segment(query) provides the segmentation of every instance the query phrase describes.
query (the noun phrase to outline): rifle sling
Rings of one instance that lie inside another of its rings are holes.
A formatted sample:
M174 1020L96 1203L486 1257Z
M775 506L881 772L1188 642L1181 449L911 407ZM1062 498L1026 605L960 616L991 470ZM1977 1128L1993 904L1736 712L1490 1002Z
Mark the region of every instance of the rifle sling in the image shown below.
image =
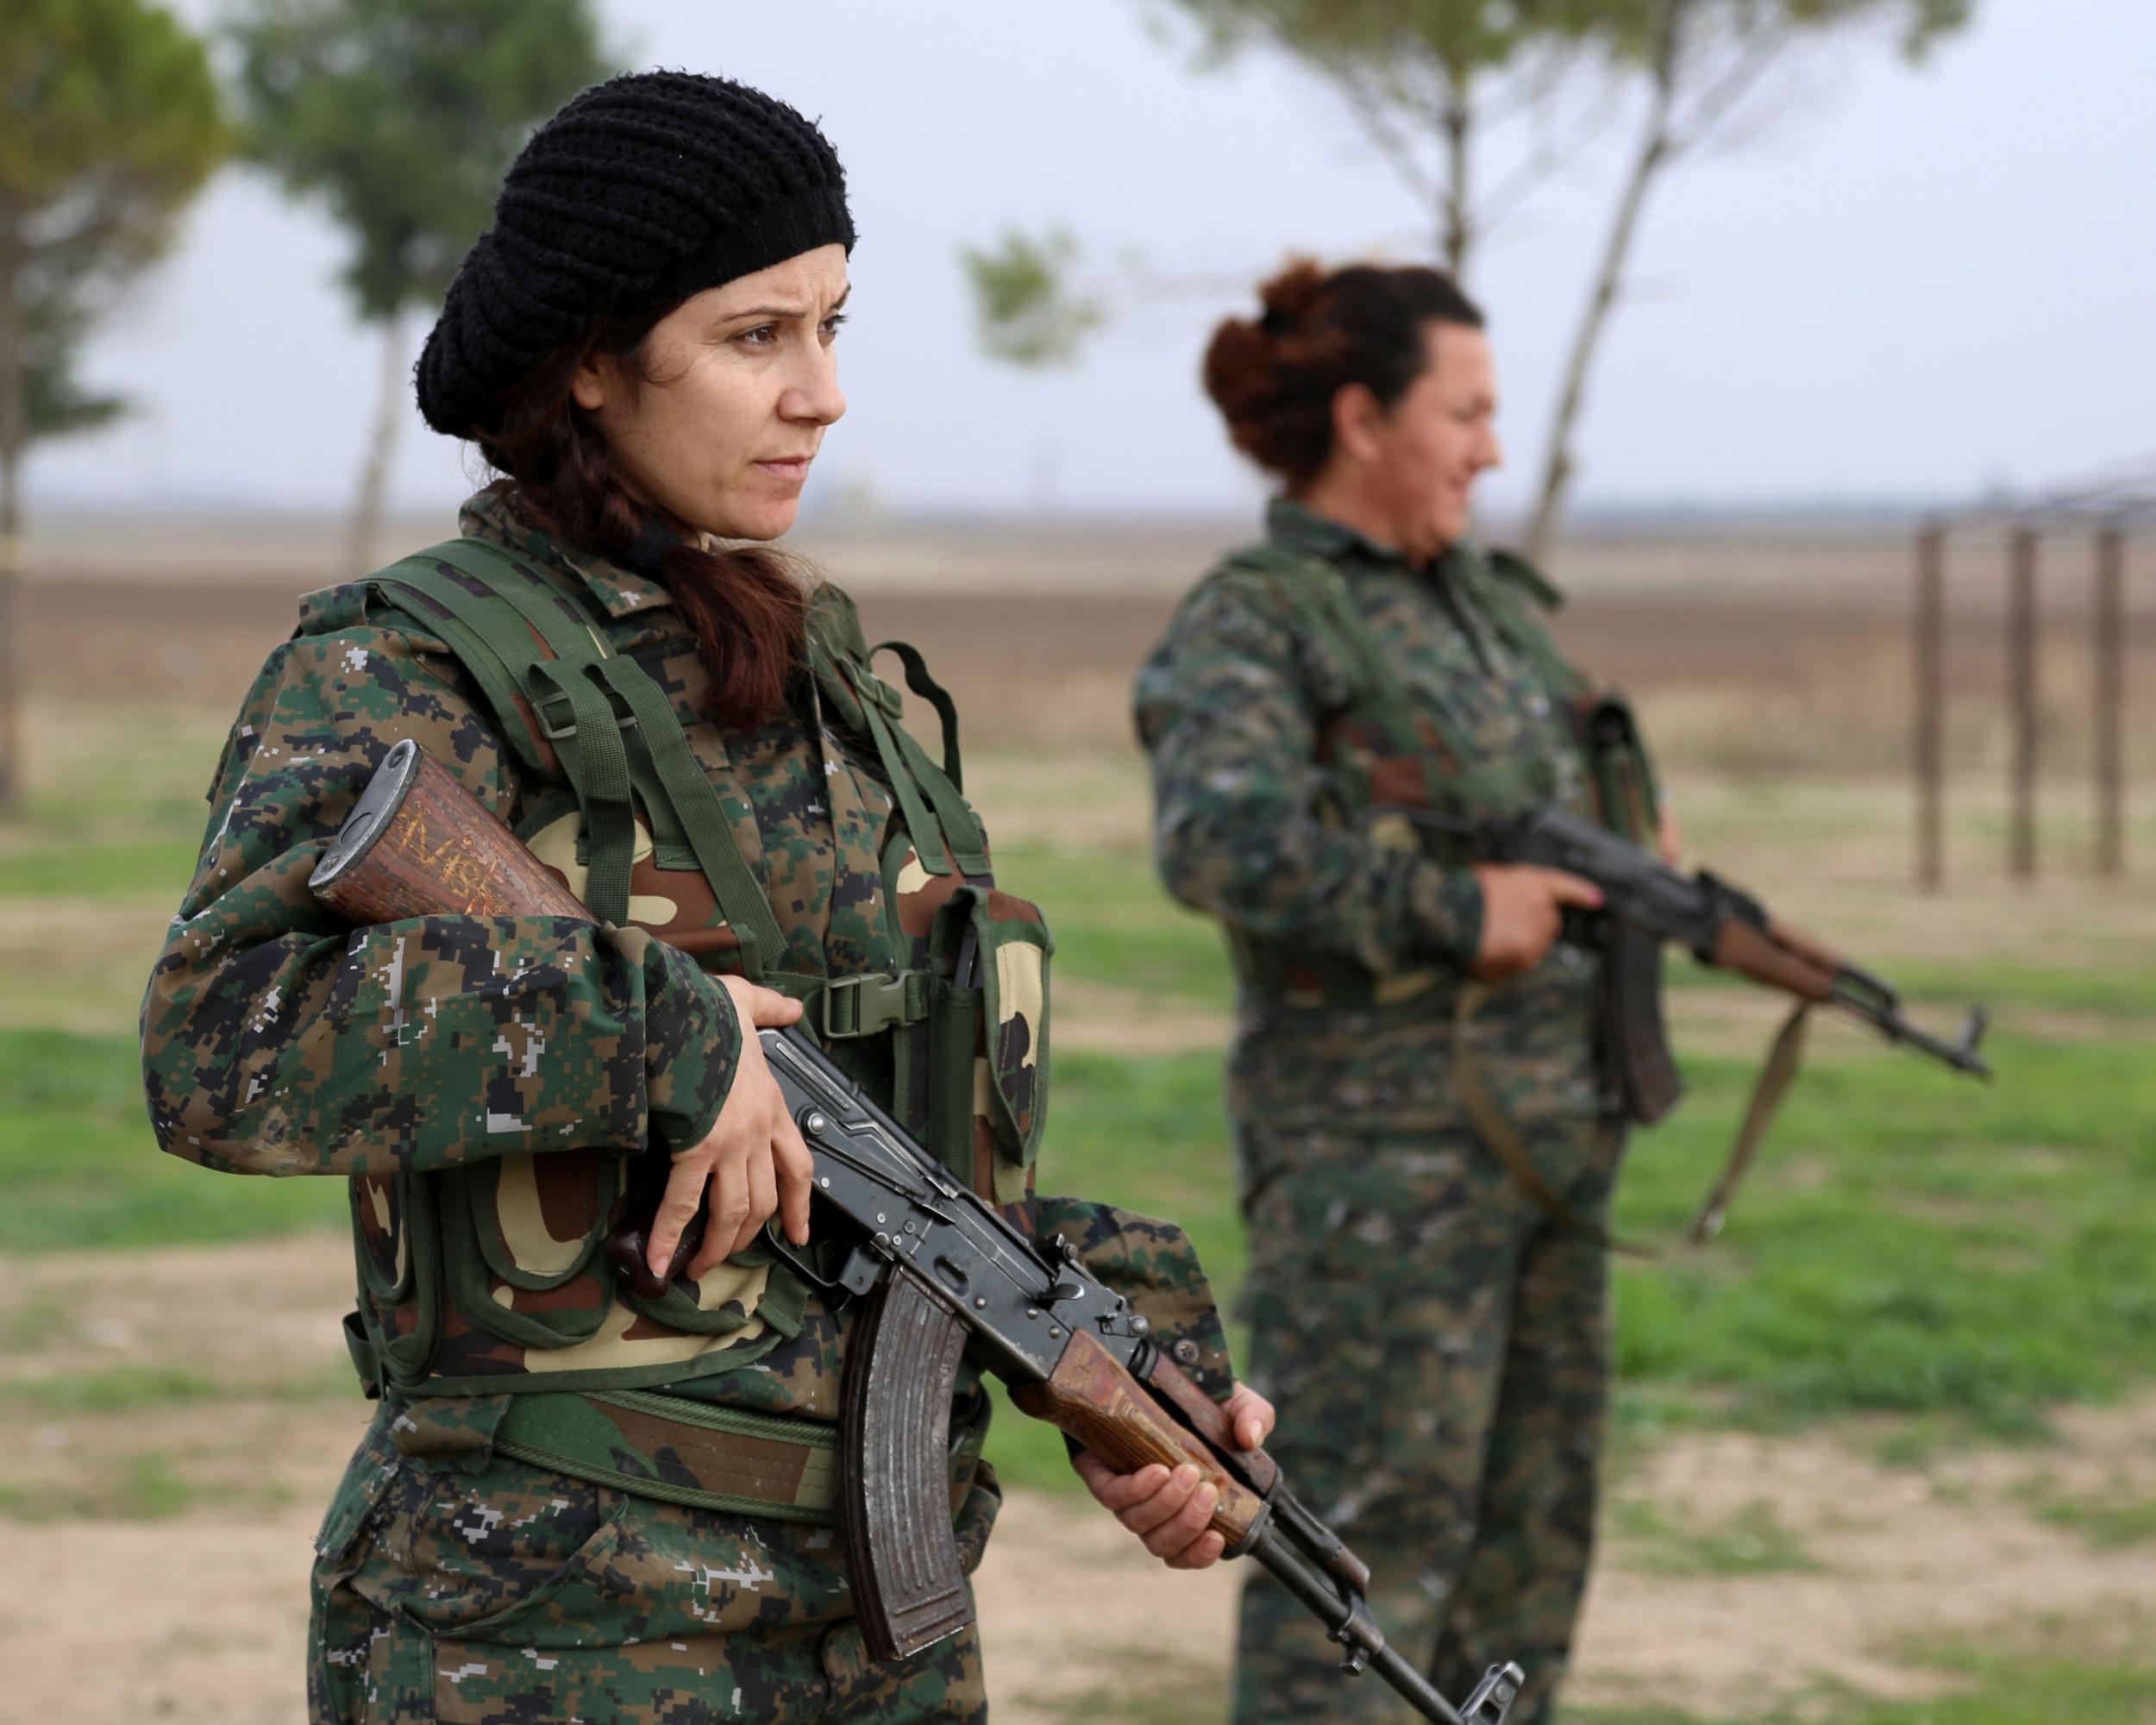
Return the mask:
M1466 1028L1488 993L1483 984L1471 983L1461 989L1453 1025L1454 1080L1464 1108L1479 1138L1507 1170L1521 1191L1559 1227L1626 1256L1653 1259L1664 1255L1658 1248L1624 1239L1575 1212L1535 1165L1519 1134L1484 1087L1467 1043ZM1812 1001L1801 1000L1774 1037L1725 1166L1691 1228L1688 1244L1695 1247L1711 1242L1721 1230L1735 1195L1756 1159L1758 1151L1799 1067Z
M1749 1102L1725 1170L1694 1223L1689 1239L1695 1246L1710 1242L1721 1231L1731 1202L1755 1159L1759 1146L1799 1066L1812 1001L1800 1000L1774 1038Z

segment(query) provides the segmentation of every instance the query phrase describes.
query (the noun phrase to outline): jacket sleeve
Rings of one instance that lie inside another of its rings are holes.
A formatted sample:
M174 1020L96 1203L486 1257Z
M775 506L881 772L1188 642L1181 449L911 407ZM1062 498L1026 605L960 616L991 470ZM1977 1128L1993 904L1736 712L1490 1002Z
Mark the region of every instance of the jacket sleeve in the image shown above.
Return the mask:
M1317 759L1320 707L1312 688L1314 674L1291 622L1259 584L1216 577L1194 594L1137 682L1137 719L1154 774L1156 857L1168 888L1179 899L1262 938L1291 938L1313 951L1351 957L1379 971L1434 959L1465 965L1480 942L1482 894L1470 870L1444 866L1418 850L1376 844L1364 825L1344 822L1329 809L1329 777Z
M725 1099L741 1047L730 999L688 957L644 933L552 918L429 917L354 929L313 898L305 883L373 770L397 740L412 737L498 814L515 799L514 765L438 642L363 623L293 639L273 652L245 702L209 794L212 812L198 869L152 975L141 1016L145 1080L152 1124L165 1151L224 1171L348 1175L432 1170L474 1158L558 1148L686 1146L706 1133Z

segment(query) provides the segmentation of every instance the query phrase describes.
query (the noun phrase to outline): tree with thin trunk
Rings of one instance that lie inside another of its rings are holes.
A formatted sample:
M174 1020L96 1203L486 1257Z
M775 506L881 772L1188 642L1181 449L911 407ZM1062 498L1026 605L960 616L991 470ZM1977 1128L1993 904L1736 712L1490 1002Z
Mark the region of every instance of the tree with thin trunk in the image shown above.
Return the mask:
M494 194L511 160L532 129L573 95L610 72L588 0L246 0L228 28L237 50L248 155L270 171L291 195L323 204L352 242L342 279L360 322L378 328L380 347L379 394L349 529L347 562L354 575L371 568L411 363L405 314L440 301L461 259L490 219Z
M1377 161L1401 180L1421 212L1434 257L1464 283L1483 247L1557 176L1609 148L1616 125L1629 113L1638 117L1605 235L1570 341L1526 538L1530 557L1545 553L1576 474L1576 443L1593 367L1624 285L1649 192L1674 163L1752 135L1789 98L1788 71L1802 49L1841 32L1888 24L1911 57L1967 21L1975 0L1144 0L1155 16L1178 15L1199 28L1205 65L1252 49L1282 54L1333 92ZM1012 231L997 250L966 259L985 347L1018 363L1069 362L1108 297L1069 287L1079 254L1066 239L1052 269L1027 275L1027 236ZM1502 172L1489 177L1481 168L1491 134L1503 127L1514 134ZM1034 332L1031 342L1007 339L1021 327Z
M1523 544L1531 560L1546 555L1576 473L1576 444L1589 379L1612 311L1622 302L1626 274L1649 191L1667 169L1683 159L1743 139L1758 129L1774 103L1778 75L1802 49L1835 30L1889 23L1897 28L1902 52L1917 57L1941 34L1965 25L1975 0L1623 0L1608 6L1592 36L1611 62L1645 85L1644 112L1628 155L1608 229L1570 342Z
M31 442L104 424L125 409L122 399L86 391L75 374L80 344L126 287L171 246L180 214L227 154L229 141L204 45L163 8L141 0L9 0L0 10L0 813L18 811L23 797L19 592L22 529L22 464Z

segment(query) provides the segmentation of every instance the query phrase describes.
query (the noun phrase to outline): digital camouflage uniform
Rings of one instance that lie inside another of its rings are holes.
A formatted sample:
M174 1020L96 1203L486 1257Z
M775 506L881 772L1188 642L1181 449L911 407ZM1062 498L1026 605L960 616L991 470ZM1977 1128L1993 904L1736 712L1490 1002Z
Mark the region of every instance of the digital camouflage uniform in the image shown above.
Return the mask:
M978 1719L986 1714L975 1632L887 1665L866 1659L830 1508L833 1428L851 1315L755 1248L649 1302L616 1280L602 1241L651 1184L642 1150L686 1148L708 1132L731 1083L742 1032L716 975L743 968L743 941L667 811L637 795L625 914L615 923L435 916L353 930L314 900L305 881L386 750L413 738L586 894L593 851L544 725L498 721L517 702L449 649L458 628L441 580L481 591L445 549L407 587L379 575L312 595L247 699L214 780L203 858L152 979L141 1016L147 1097L162 1147L214 1170L349 1179L360 1308L346 1325L355 1362L383 1403L328 1512L317 1546L309 1692L316 1721L636 1722ZM1004 1201L1025 1200L1047 1098L1046 932L1037 911L987 881L987 848L948 780L903 768L895 695L869 672L849 600L826 586L811 608L809 663L780 714L750 731L722 733L702 715L706 679L686 624L655 576L556 544L499 486L467 505L464 535L507 553L532 589L610 654L634 658L670 706L781 938L761 973L808 1001L810 1024L857 1030L832 1052L967 1177ZM1159 1293L1155 1321L1199 1343L1218 1391L1230 1388L1220 1332L1188 1251L1144 1221L1064 1201L1058 1225L1089 1245L1138 1245L1124 1271ZM986 1400L968 1372L953 1415L952 1512L967 1571L979 1560L1000 1495L980 1450ZM978 944L984 980L962 988L941 962L957 920ZM959 1084L931 1082L930 1020L956 1027Z
M1273 1450L1298 1492L1373 1568L1372 1608L1387 1634L1457 1699L1496 1660L1516 1658L1529 1673L1519 1725L1547 1718L1589 1565L1608 1365L1606 1263L1600 1245L1553 1221L1492 1153L1464 1110L1457 1080L1463 1051L1536 1167L1580 1218L1605 1220L1623 1139L1596 1064L1595 962L1567 945L1517 981L1471 994L1465 973L1480 941L1481 894L1463 861L1431 846L1390 805L1489 816L1552 800L1593 813L1590 774L1567 716L1584 683L1561 667L1528 605L1554 599L1525 568L1458 548L1427 572L1285 499L1272 506L1266 543L1229 557L1188 599L1137 681L1137 717L1155 775L1157 860L1175 896L1224 920L1242 985L1228 1085L1250 1241L1251 1382L1280 1408ZM1382 1685L1340 1680L1337 1648L1269 1577L1245 1578L1236 1714L1238 1721L1395 1718L1401 1705ZM1412 721L1407 739L1373 724L1358 643L1380 653ZM1352 607L1359 631L1319 625L1326 593Z

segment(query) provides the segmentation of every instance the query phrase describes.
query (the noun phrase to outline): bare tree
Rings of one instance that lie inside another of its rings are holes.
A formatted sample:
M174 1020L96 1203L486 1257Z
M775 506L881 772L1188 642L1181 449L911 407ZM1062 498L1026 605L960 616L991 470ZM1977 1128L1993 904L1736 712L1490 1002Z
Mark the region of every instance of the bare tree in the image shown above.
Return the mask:
M1628 112L1638 116L1607 229L1568 348L1526 540L1531 557L1546 551L1576 474L1576 442L1595 358L1618 306L1650 192L1679 160L1748 137L1788 90L1782 73L1795 48L1864 27L1893 26L1909 56L1966 22L1975 0L1144 0L1155 13L1179 14L1200 28L1206 63L1250 50L1275 52L1300 66L1336 96L1381 163L1407 188L1428 222L1434 256L1464 281L1481 248L1560 172L1609 146L1617 121ZM1054 320L1057 309L1092 308L1086 327L1063 330L1055 361L1068 363L1087 330L1101 323L1100 294L1079 295L1069 285L1077 248L1065 238L1051 255L1016 233L990 260L1039 265L1026 281L1006 267L996 295L974 267L977 317L990 351L1022 364L1044 361L996 336L1006 321ZM1494 129L1532 116L1532 135L1505 173L1486 185L1477 175L1482 142Z

